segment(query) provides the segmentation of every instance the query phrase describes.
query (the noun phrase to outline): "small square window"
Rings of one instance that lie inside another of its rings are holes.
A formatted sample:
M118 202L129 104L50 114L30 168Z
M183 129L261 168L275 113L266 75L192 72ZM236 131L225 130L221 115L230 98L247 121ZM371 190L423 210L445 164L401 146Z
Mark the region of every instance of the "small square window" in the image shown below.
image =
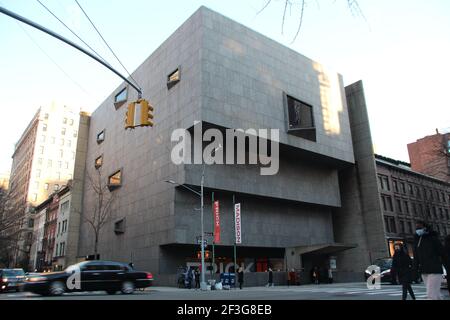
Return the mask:
M61 133L63 135L67 134L66 133L66 128L62 128Z
M167 85L168 89L170 89L180 81L180 71L178 67L175 71L168 75L167 81Z
M67 120L69 119L65 118L63 120L63 124L67 124Z
M45 113L44 118L46 121L49 117L49 114L47 113Z
M103 156L98 156L100 157L96 158L95 163L95 168L97 168L97 169L101 167L103 162Z
M108 178L108 187L111 191L112 190L121 186L122 180L121 174L121 170L118 170Z
M45 132L46 130L47 132L47 124L43 124L42 130Z
M114 232L117 234L121 234L125 233L125 218L124 218L115 222L114 227Z
M103 142L105 139L105 130L101 131L101 132L97 134L97 143L99 143L99 144Z
M72 125L74 124L74 120L72 119L69 120L69 125L73 126Z

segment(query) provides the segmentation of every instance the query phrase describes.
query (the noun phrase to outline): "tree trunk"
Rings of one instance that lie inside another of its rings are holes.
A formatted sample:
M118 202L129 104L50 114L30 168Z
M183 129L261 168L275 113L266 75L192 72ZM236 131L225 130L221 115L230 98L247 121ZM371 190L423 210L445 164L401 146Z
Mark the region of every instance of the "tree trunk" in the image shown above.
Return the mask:
M98 233L95 233L95 237L94 250L94 259L97 260L98 260L97 256L98 258Z

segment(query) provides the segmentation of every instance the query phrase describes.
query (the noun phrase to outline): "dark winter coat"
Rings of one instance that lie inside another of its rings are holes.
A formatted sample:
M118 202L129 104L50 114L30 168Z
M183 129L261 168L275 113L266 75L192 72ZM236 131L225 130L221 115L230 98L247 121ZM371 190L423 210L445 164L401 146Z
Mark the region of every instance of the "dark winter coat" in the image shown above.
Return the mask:
M243 283L244 281L244 272L242 271L238 271L238 281L239 283Z
M413 262L409 255L405 252L400 250L395 252L393 259L392 265L393 273L398 277L400 284L411 284L412 280L413 266Z
M268 281L269 283L273 283L273 271L269 271L269 277Z
M444 249L442 245L436 232L430 230L430 232L421 236L415 236L414 265L418 273L425 274L442 274L442 267L445 261Z

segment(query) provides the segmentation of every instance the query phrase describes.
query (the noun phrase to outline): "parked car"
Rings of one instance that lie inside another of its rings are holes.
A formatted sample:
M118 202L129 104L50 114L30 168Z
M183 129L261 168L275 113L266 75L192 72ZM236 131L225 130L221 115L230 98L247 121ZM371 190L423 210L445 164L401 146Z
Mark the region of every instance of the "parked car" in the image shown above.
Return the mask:
M153 275L148 272L135 271L130 265L118 262L93 260L95 261L86 261L70 266L65 271L46 273L28 277L23 290L42 295L61 295L66 292L85 291L105 291L109 294L114 294L118 291L124 294L132 294L136 288L145 288L151 286L153 279Z
M25 278L25 273L23 269L0 269L0 292L5 292L13 290L14 291L20 291L23 287L24 282Z

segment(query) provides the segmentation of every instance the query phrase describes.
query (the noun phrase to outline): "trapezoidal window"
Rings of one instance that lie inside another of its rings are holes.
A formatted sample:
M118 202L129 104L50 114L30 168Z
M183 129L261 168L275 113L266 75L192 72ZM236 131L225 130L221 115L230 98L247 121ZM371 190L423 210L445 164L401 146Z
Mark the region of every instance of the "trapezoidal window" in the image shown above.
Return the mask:
M177 84L180 80L180 69L178 68L170 74L168 76L167 81L167 85L168 89L170 89Z
M127 101L128 97L128 92L127 87L125 87L117 93L114 97L114 105L117 110L119 108Z
M286 95L287 100L288 128L288 133L311 141L316 141L316 129L314 124L313 107L310 105L288 95Z
M111 191L117 188L121 187L122 183L122 174L120 169L113 174L109 176L108 181L108 187L110 191Z

